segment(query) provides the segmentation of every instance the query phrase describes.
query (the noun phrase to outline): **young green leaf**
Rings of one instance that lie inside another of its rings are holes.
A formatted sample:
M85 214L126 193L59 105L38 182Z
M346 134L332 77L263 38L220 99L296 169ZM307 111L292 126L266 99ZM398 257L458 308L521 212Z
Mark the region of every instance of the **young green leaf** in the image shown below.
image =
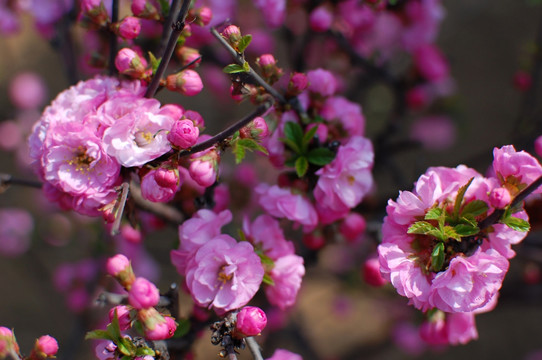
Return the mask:
M115 340L108 331L104 330L93 330L95 331L90 331L86 333L85 337L85 341L90 339L95 340L101 339L113 341Z
M147 355L151 356L155 356L155 351L150 348L145 346L146 347L140 347L136 348L135 355L136 356L138 356L143 357Z
M275 284L272 278L267 274L265 274L263 278L263 283L267 285L274 286Z
M515 231L526 232L530 230L530 225L528 221L518 218L510 216L509 217L502 219L501 222L502 223L506 225Z
M223 72L229 74L244 72L246 72L242 65L235 64L230 64L223 68Z
M296 172L298 176L300 178L304 176L308 170L309 164L307 158L303 156L299 156L295 163Z
M117 349L121 354L125 355L130 356L134 355L136 348L131 339L126 338L122 337L117 343L116 341Z
M151 66L152 70L152 74L154 75L160 64L161 60L161 58L159 59L156 58L152 52L148 52Z
M237 164L241 163L244 158L245 158L246 154L245 148L243 146L239 146L236 141L233 146L232 151L235 156L235 160L236 164Z
M474 179L474 177L472 177L468 182L467 184L459 188L457 196L454 205L454 209L453 216L455 220L459 217L459 213L464 197L465 194L468 188L471 184Z
M443 209L439 208L432 208L426 213L424 219L427 220L438 220L442 215L444 211Z
M317 126L315 126L310 129L303 135L302 144L302 148L304 152L306 152L309 144L314 137L316 133L317 129Z
M250 66L248 62L246 61L245 61L242 66L242 67L245 73L246 71L247 73L250 72Z
M285 166L288 167L292 168L295 167L296 161L297 160L299 156L297 155L291 157L285 161Z
M175 338L179 338L185 335L189 332L191 325L191 324L190 320L186 319L177 319L178 326L173 336Z
M461 237L472 236L478 234L480 230L477 226L473 226L468 224L459 224L453 227L455 233Z
M285 123L284 130L286 138L291 140L297 144L300 145L302 144L303 136L303 132L302 128L298 123L290 121L289 121ZM299 146L300 150L303 147Z
M289 148L297 154L301 154L301 149L297 143L292 140L288 138L283 138L279 140L286 144Z
M443 266L445 258L445 249L444 244L443 242L439 242L434 248L431 255L431 264L433 271L437 272L441 270Z
M261 152L265 154L268 154L267 149L261 145L256 141L253 139L247 138L243 138L245 139L240 139L237 141L238 145L242 146L247 149L251 151L255 150Z
M251 42L252 40L252 35L248 34L244 36L243 36L239 42L238 47L238 51L239 53L243 53Z
M310 163L319 166L323 166L329 164L335 158L336 154L332 151L326 148L314 148L307 154L307 158Z
M473 200L465 205L461 211L459 216L464 216L471 215L472 217L476 217L481 215L487 212L489 208L486 202L482 200Z
M417 221L408 228L407 233L410 234L415 234L428 235L433 232L438 231L436 232L440 231L434 226L430 223L425 221Z

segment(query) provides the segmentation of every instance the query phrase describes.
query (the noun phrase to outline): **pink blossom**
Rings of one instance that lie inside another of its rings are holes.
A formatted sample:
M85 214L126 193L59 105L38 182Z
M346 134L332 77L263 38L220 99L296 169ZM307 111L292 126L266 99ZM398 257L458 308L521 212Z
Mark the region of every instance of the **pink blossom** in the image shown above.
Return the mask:
M265 292L268 300L271 304L276 306L283 310L294 305L296 300L297 294L301 285L302 279L305 273L304 261L302 257L294 254L290 254L282 257L274 261L274 266L269 274L275 285L270 285L265 287Z
M109 341L101 340L96 346L94 352L96 357L100 360L114 360L115 354L114 354L117 347L113 342Z
M199 134L199 128L194 126L194 122L191 120L177 120L173 125L170 131L167 136L167 139L175 146L181 149L186 149L191 147L196 144Z
M19 145L23 142L22 130L19 124L14 121L9 120L0 122L0 149L8 151L16 150Z
M233 310L246 305L258 290L263 279L264 271L259 257L254 252L252 245L247 242L238 243L228 235L219 235L199 248L186 266L186 284L196 304L205 307L213 307L220 312Z
M362 215L358 213L352 212L346 216L343 221L339 226L339 232L350 242L352 242L359 238L364 232L366 228L366 222Z
M141 195L146 199L153 202L167 202L173 199L175 195L181 186L181 180L177 171L163 168L150 170L141 180Z
M542 175L542 167L536 158L524 151L516 151L512 145L508 145L500 148L494 148L493 155L494 155L493 168L502 185L506 184L515 187L515 191L510 195L516 196L519 189L516 187L521 184L525 185L529 185ZM540 187L533 193L542 193L542 188Z
M54 357L58 351L59 347L56 339L48 335L44 335L37 339L32 353L30 357L32 358L32 354L33 354L40 358L44 355L46 357Z
M196 153L191 156L191 161L189 168L189 173L191 178L202 187L208 187L214 184L216 181L218 173L218 167L219 155L214 147L203 151ZM202 136L199 139L200 142L205 140Z
M314 9L311 13L309 17L309 24L312 30L318 32L324 32L330 28L333 20L333 15L327 6L321 5Z
M247 218L244 219L243 224L243 230L245 235L250 242L257 250L261 250L267 256L274 260L276 260L283 256L293 254L294 252L294 246L292 242L288 241L284 238L283 230L280 226L279 222L268 215L260 215L251 223L249 223Z
M10 98L14 105L22 109L34 109L40 107L46 99L47 94L46 85L41 77L34 73L27 72L18 74L10 83L9 92Z
M311 92L316 93L320 95L325 97L333 95L336 91L338 86L335 78L333 74L327 70L321 69L315 69L307 72L307 76L309 84L308 88Z
M448 335L448 340L450 344L454 345L461 344L465 344L473 340L478 339L478 333L476 327L474 316L474 313L453 313L447 314L446 323L447 321Z
M276 349L272 356L273 357L271 357L265 360L303 360L303 359L300 355L296 354L284 349Z
M309 83L309 81L307 77L304 73L292 73L290 80L288 84L288 92L295 96L295 95L299 95L301 93L308 87Z
M510 193L506 188L502 187L494 188L491 192L490 191L489 198L490 205L496 208L504 209L511 201L511 197Z
M158 290L155 285L146 279L141 277L136 278L131 287L128 294L128 301L134 308L139 309L143 309L153 307L157 305L159 300L160 295Z
M31 240L31 234L34 228L34 222L30 213L25 210L13 208L0 208L0 253L6 256L18 256L25 252L29 249Z
M146 338L153 341L160 340L164 340L172 337L173 336L177 326L175 322L171 317L167 316L162 316L154 307L151 307L138 310L137 315L138 320L142 323L145 337Z
M448 330L446 325L446 321L444 313L440 312L430 320L423 323L420 327L420 335L423 340L429 344L434 345L444 345L448 344Z
M257 8L261 11L265 21L268 26L272 28L276 28L281 26L284 22L286 15L286 0L255 0L255 4Z
M193 96L199 94L203 88L203 84L201 79L199 75L196 71L190 69L186 69L176 74L170 75L166 78L166 85L169 90L178 92L186 96Z
M146 72L147 68L147 63L145 59L141 57L138 53L133 50L129 48L122 48L117 54L115 58L115 66L120 73L125 74L131 76L135 78L139 78Z
M236 326L236 330L240 333L245 336L256 336L260 334L266 326L267 322L267 318L265 312L261 309L257 307L250 306L246 306L241 309L237 315Z
M310 202L304 196L297 194L293 194L290 190L280 188L275 185L271 187L265 184L261 184L254 189L259 196L259 203L266 212L275 217L280 218L286 218L304 226L304 230L309 231L313 229L317 224L318 219L316 211Z
M366 260L363 265L363 280L370 285L376 287L384 286L387 282L382 276L380 272L380 266L378 258L374 257Z
M118 254L108 259L106 265L106 269L108 274L115 277L122 273L122 272L129 271L130 265L131 267L130 261L124 254Z
M186 269L186 265L189 256L191 256L203 245L220 234L222 226L228 223L232 220L232 214L228 209L218 213L205 209L201 209L191 218L185 221L179 228L179 234L180 244L178 250L172 250L170 254L172 263L176 268L180 275L185 275Z
M444 56L439 49L432 45L423 45L414 50L414 62L418 70L425 79L432 82L438 82L445 79L449 76L449 66Z
M119 35L125 39L132 39L136 38L139 34L141 30L141 22L139 18L128 16L121 21L119 25L118 31Z
M364 196L368 193L372 186L373 180L371 172L374 158L372 146L369 140L360 136L354 136L343 146L339 147L336 157L332 162L316 172L319 177L314 193L317 209L320 215L320 222L329 223L346 215L350 209L358 205Z
M6 327L0 326L0 356L4 356L8 355L8 353L12 351L19 352L19 348L12 331Z
M130 308L124 305L118 305L111 309L108 314L109 318L109 321L112 322L114 318L116 313L119 324L120 330L122 331L127 330L131 327L131 323Z
M427 116L419 119L412 125L410 137L415 140L420 141L425 148L432 150L443 150L448 148L453 145L456 139L456 128L455 126L449 117L436 115L437 116Z
M345 98L340 96L327 98L321 110L321 116L330 123L337 122L339 123L346 137L356 136L360 136L364 135L365 119L363 115L361 105L351 102Z

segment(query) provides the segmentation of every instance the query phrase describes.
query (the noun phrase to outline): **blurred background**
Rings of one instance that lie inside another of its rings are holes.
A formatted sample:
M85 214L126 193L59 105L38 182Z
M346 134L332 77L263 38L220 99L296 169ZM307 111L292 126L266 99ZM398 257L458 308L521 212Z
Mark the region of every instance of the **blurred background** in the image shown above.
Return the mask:
M362 283L359 271L346 273L336 264L355 260L340 247L331 244L309 265L296 308L292 309L285 330L262 335L266 340L265 356L270 356L274 348L279 347L303 354L305 359L501 359L542 359L542 288L538 273L542 258L540 233L535 230L511 264L510 273L505 281L497 308L493 311L476 317L480 339L463 346L436 348L415 347L417 339L406 340L407 346L398 340L419 317L392 288L374 289ZM457 130L456 142L450 147L442 151L403 150L395 158L400 184L385 169L375 172L379 197L395 197L400 189L410 190L413 183L428 166L453 166L465 164L484 173L491 162L493 147L513 143L520 149L533 150L533 139L541 133L540 94L525 94L513 86L514 75L521 69L532 69L537 37L541 36L542 6L527 0L448 0L443 2L446 13L437 42L449 60L457 92L450 106ZM107 235L95 221L57 211L46 202L38 190L22 187L12 187L0 195L0 208L24 208L37 215L49 208L51 216L34 218L32 245L23 255L0 258L0 325L14 329L22 349L29 349L36 337L48 333L60 342L59 359L92 359L92 347L81 340L85 332L84 324L99 324L99 311L77 315L67 307L66 294L53 285L53 275L58 265L64 263L75 264L96 250L96 240ZM30 21L26 21L22 33L0 38L0 121L26 118L29 123L37 119L37 113L18 114L8 97L8 86L17 73L30 71L42 76L47 88L47 103L68 85L61 58L48 43L35 33ZM246 107L239 108L231 103L209 102L207 93L203 92L182 105L201 112L211 134L246 113ZM353 100L361 101L366 119L368 137L375 137L382 128L381 120L389 110L389 92L378 83ZM163 290L178 279L175 270L169 265L169 250L175 242L176 229L165 229L146 241L146 247L163 272L158 283ZM24 155L5 149L0 152L0 173L14 174L22 178L35 179L33 174L17 164ZM218 350L207 345L209 336L203 334L196 355L196 359L214 359ZM66 271L76 273L95 272L94 265L79 263ZM383 212L368 220L374 225L381 221ZM363 248L375 247L369 241ZM90 297L98 295L87 288ZM248 354L242 354L241 359L249 359Z

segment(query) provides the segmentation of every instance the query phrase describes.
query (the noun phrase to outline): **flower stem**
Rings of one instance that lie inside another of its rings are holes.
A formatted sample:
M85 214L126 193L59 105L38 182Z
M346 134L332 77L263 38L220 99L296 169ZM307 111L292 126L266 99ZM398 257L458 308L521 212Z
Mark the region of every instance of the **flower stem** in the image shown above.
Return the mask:
M108 63L109 71L109 75L113 76L116 72L115 62L115 58L117 53L117 36L114 31L110 31L109 38L109 65ZM112 12L111 23L115 23L118 22L119 12L119 7L118 0L112 0Z
M255 341L254 337L247 337L245 340L249 349L251 352L254 359L255 360L263 360L263 358L261 354L259 344Z

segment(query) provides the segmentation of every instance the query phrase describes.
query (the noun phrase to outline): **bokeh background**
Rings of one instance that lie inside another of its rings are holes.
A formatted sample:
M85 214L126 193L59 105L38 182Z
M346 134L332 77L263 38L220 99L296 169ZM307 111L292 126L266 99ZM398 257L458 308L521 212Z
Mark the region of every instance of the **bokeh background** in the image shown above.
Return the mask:
M539 232L534 231L529 238L530 247L518 251L518 257L512 260L510 274L504 284L498 306L494 311L476 317L480 339L463 346L427 350L419 355L407 354L391 340L392 318L404 317L406 322L415 320L404 300L390 289L376 290L362 284L355 274L342 275L335 267L337 257L345 256L341 249L331 246L309 267L296 308L290 312L290 325L285 332L269 334L265 355L270 356L273 347L281 347L303 354L305 359L490 359L525 359L542 348L542 286L524 284L526 264L532 265L542 258L536 245L542 243ZM429 166L454 166L463 163L484 173L491 160L493 147L513 142L521 148L532 149L532 140L540 130L541 117L538 103L542 103L540 93L529 100L511 84L517 69L531 65L542 22L542 6L526 0L448 0L443 2L446 10L438 42L450 62L452 75L456 82L457 92L453 107L458 136L452 148L437 152L406 150L396 157L403 187L399 188L386 170L376 173L379 194L393 196L401 189L410 189L412 183ZM64 298L52 285L51 277L57 264L85 258L98 237L106 236L99 226L94 227L84 218L70 216L71 224L66 224L64 214L56 214L52 217L36 217L32 248L24 256L0 259L0 325L14 328L21 347L28 350L36 337L45 334L55 335L62 347L58 359L92 359L92 347L82 341L83 325L89 319L75 315L67 309ZM8 83L19 71L32 71L41 75L47 84L50 99L68 86L61 59L48 43L40 38L28 23L23 32L14 36L0 38L0 122L13 118L15 110L8 100ZM210 105L203 93L191 100L189 107L202 113L212 132L223 127L225 122L235 120L244 111L216 101ZM148 249L162 267L161 287L165 288L177 279L174 269L168 265L169 253L175 234L175 229L163 231L146 244ZM388 94L377 86L360 98L366 117L369 138L381 129L378 118L387 111ZM38 214L45 202L37 190L13 186L0 196L0 207L23 207ZM11 152L0 151L0 173L12 173L29 179L33 176L16 165L17 159ZM216 359L217 349L209 349L207 336L203 336L197 352L197 359ZM60 240L49 243L39 235L55 233ZM524 125L520 119L536 120L535 126ZM383 214L375 214L371 222L376 223Z

